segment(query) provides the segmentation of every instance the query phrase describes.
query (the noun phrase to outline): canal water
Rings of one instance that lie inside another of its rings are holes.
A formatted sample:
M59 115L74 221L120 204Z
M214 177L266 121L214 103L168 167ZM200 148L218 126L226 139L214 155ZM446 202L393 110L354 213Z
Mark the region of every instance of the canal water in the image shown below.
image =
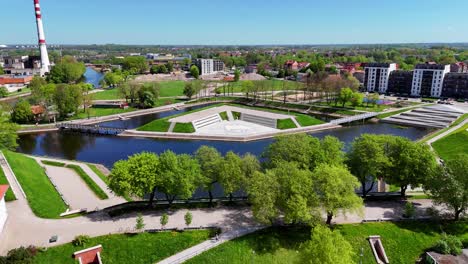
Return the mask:
M100 87L99 83L102 79L104 75L101 73L96 71L90 67L86 67L86 71L84 75L85 79L85 82L88 83L92 84L95 88L99 88Z
M255 155L260 156L267 146L272 143L274 139L267 139L243 143L239 142L228 142L218 141L196 140L154 139L96 135L68 132L48 132L38 134L20 135L18 151L27 154L55 157L86 162L100 163L111 169L116 161L126 158L131 155L145 151L161 153L167 150L171 150L179 154L183 153L192 154L202 145L213 146L224 154L229 151L233 151L239 154L251 153ZM414 140L420 139L429 133L428 129L409 127L404 127L383 123L367 123L355 125L310 134L315 137L322 138L328 135L337 137L349 147L350 141L364 133L398 135ZM101 122L101 126L107 126L121 128L136 128L153 120L173 115L185 111L189 111L204 106L198 106L176 111L171 111L141 116L122 121ZM212 192L215 197L223 197L223 189L217 184ZM194 193L193 198L207 197L207 193L200 189ZM235 193L234 196L242 196L242 193ZM162 194L157 194L158 198L164 198Z

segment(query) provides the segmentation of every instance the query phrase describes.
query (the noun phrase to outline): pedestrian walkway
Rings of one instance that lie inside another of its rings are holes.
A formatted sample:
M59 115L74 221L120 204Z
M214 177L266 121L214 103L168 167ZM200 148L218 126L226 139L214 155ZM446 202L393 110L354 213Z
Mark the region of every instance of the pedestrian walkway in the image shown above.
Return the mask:
M198 255L213 248L218 246L223 243L231 240L248 234L256 231L264 227L261 226L254 226L252 227L248 227L240 229L229 231L218 236L214 238L203 242L197 245L180 252L170 257L158 262L158 264L177 264L182 263Z

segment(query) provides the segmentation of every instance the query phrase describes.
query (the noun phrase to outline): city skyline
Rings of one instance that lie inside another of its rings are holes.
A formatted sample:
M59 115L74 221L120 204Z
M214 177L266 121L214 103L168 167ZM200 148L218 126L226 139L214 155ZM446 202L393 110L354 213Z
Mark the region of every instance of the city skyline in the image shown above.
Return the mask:
M248 1L239 0L229 4L204 0L193 3L150 1L140 1L138 5L131 3L116 3L106 0L95 2L84 0L79 3L53 0L43 0L41 3L48 44L111 44L148 45L272 45L375 44L424 43L459 43L468 42L468 32L462 29L468 27L468 22L459 19L468 6L464 1L451 1L450 5L434 1L425 1L423 6L419 1L408 3L401 0L390 3L374 3L370 1L362 1L358 4L342 1L310 4L305 1L296 1L292 4L286 5L279 1L269 1L267 5L261 1ZM30 0L20 0L8 3L4 8L3 25L8 21L9 26L4 28L4 34L0 35L0 44L37 43L34 21L34 15Z

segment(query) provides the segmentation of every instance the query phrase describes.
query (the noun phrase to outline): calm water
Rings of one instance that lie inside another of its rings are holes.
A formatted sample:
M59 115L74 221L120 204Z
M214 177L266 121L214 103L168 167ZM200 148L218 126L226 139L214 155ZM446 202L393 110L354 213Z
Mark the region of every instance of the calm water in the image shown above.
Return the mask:
M274 139L268 139L244 143L198 140L181 140L133 138L113 136L93 135L69 132L50 132L30 135L20 135L18 151L23 153L69 159L103 164L110 169L117 160L125 159L130 155L144 151L159 153L169 150L179 153L193 154L201 145L213 146L223 154L230 151L242 154L249 152L259 156ZM320 138L329 135L334 136L345 142L347 146L355 138L364 133L398 135L414 140L421 138L430 132L426 129L410 127L406 128L383 123L355 125L311 134ZM100 125L123 128L136 128L153 120L202 107L198 106L178 111L171 111L143 116L133 118L129 120L105 122ZM223 197L223 192L221 186L215 186L213 194L217 197ZM199 189L194 194L193 198L207 197L207 193ZM158 194L158 198L163 198L163 194ZM238 193L234 195L242 195Z
M87 67L84 75L85 79L86 84L87 83L94 84L92 85L96 88L100 87L99 83L103 77L104 76L102 73L98 72L93 69L89 67Z
M200 146L205 145L213 146L223 153L231 150L237 153L241 154L249 152L257 155L261 154L265 147L273 141L273 139L268 139L244 143L198 140L146 139L148 138L132 138L112 136L91 135L68 132L51 132L38 134L20 136L18 151L29 154L57 157L88 162L101 163L110 168L112 167L113 163L121 159L125 159L130 155L144 151L149 151L157 153L161 153L168 149L178 153L194 153ZM390 124L381 123L377 124L368 124L351 126L342 128L314 133L311 135L321 138L327 135L334 136L348 144L356 137L363 133L384 134L389 134L403 136L413 140L418 139L429 133L429 130L418 128L402 128ZM131 127L138 126L138 122L134 120L130 120L127 126ZM139 117L140 121L148 117Z

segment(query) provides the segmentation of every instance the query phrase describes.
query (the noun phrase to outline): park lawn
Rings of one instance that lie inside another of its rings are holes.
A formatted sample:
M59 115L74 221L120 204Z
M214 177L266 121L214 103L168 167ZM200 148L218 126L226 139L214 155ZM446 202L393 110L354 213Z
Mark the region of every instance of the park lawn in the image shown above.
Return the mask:
M268 84L264 87L268 87L269 88L265 91L270 91L289 90L298 89L297 86L297 82L290 81L276 80L263 80ZM237 81L239 82L235 82L231 83L233 86L231 91L234 93L239 93L244 92L243 89L242 84L246 81ZM224 87L226 87L223 91L223 87L220 87L215 90L221 94L223 94L224 90L225 90L227 95L228 91L227 86ZM284 81L284 85L283 87L283 83Z
M375 112L381 112L384 110L393 107L390 105L376 105L374 106L370 105L367 108L365 103L359 106L353 106L351 102L347 102L343 107L341 103L339 103L335 105L335 103L328 104L327 102L315 102L317 103L313 103L313 105L324 106L332 107L338 109L358 110L362 111Z
M66 165L65 163L54 161L45 160L41 160L42 163L46 165L54 166L59 167L65 167Z
M322 124L326 123L325 122L316 118L315 117L303 114L293 113L296 117L296 121L303 127L317 125Z
M138 109L130 107L126 109L120 108L95 108L93 107L89 109L89 117L98 117L124 113L131 112L138 110ZM73 117L73 119L83 119L88 118L88 114L85 112L80 111L78 114Z
M164 82L158 82L160 86L159 97L170 97L183 96L183 92L185 85L185 81L166 81ZM125 99L119 92L118 88L114 88L112 89L107 89L103 91L92 94L93 100L106 100Z
M75 171L82 179L86 184L91 191L100 199L102 200L110 198L108 196L94 181L79 165L71 164L67 164L66 167Z
M281 119L277 120L277 128L282 130L296 128L298 127L296 125L291 118L287 118L285 119Z
M110 264L122 264L126 263L139 264L156 263L185 249L200 243L210 238L210 231L206 230L199 230L197 231L173 232L145 233L135 234L121 234L109 235L92 238L85 246L75 247L71 243L49 248L45 252L40 252L33 258L33 263L38 264L59 263L64 264L68 263L73 264L77 263L71 256L73 253L82 249L98 245L102 245L103 249L101 255L103 263Z
M11 186L7 191L5 195L5 200L6 202L16 200L16 197L13 192L11 188ZM0 166L0 185L9 185L9 183L4 173L2 168Z
M174 133L194 133L195 131L195 129L192 123L176 123L173 130Z
M170 122L167 120L180 116L190 114L196 112L205 110L210 108L220 106L225 104L212 104L212 105L205 107L174 115L159 119L154 120L136 129L137 131L141 131L162 132L167 132L170 126Z
M375 223L340 225L335 228L351 243L355 253L355 262L359 264L361 248L364 249L362 263L367 264L375 263L367 238L371 235L380 235L390 263L415 263L419 256L436 244L442 232L459 236L464 242L468 241L468 222L451 223L444 225L428 222L400 222L396 223L386 222L384 223ZM310 228L276 228L272 227L225 243L198 256L188 261L189 264L200 263L263 263L267 264L276 263L299 263L302 250L300 246L310 238Z
M21 154L9 151L5 151L4 154L16 176L27 197L28 202L32 210L38 217L45 218L59 218L60 214L66 211L67 207L45 173L43 168L33 159Z
M433 143L432 145L436 152L443 160L448 161L454 159L459 154L464 153L468 153L468 123L462 127L449 135Z
M105 183L108 185L109 185L109 178L100 170L99 170L95 164L93 164L87 163L88 167Z
M466 114L464 114L461 116L456 120L448 127L443 129L441 129L434 133L432 133L420 140L420 142L425 142L434 137L441 134L442 133L459 124L464 121L464 120L468 118L468 113Z
M31 91L31 89L29 88L22 88L21 91L11 92L13 93L8 93L7 97L17 96L20 95L28 93L32 92Z
M226 111L219 113L220 116L222 120L228 120L229 119Z

